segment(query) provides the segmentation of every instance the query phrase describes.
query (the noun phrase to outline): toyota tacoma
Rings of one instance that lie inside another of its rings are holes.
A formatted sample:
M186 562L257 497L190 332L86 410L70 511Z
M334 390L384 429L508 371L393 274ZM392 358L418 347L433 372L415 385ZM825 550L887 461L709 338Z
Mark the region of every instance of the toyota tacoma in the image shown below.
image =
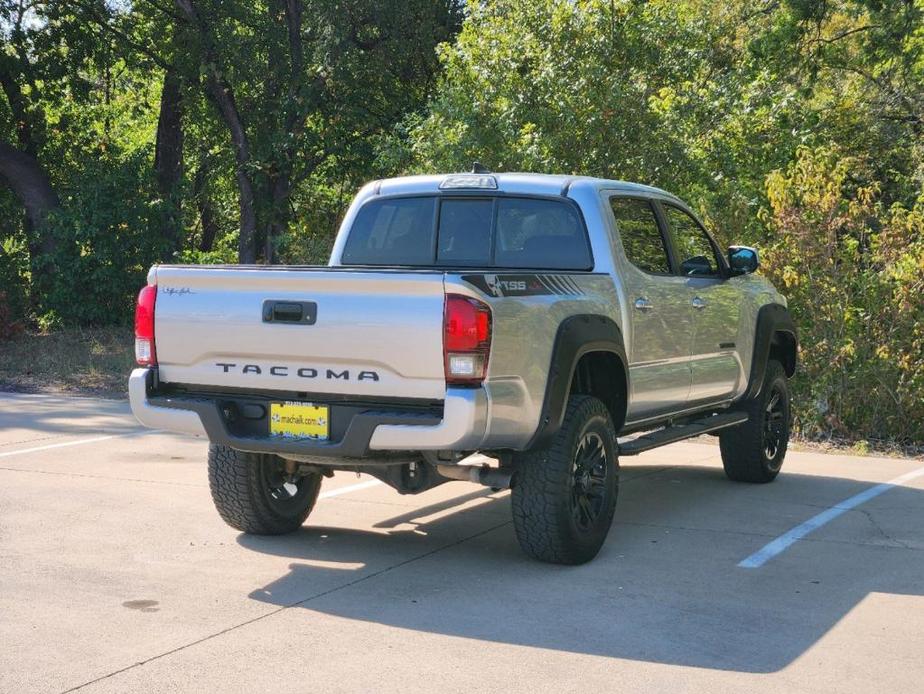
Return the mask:
M154 266L136 305L136 359L129 386L132 411L145 426L209 438L208 477L217 511L230 526L250 534L282 534L298 530L313 509L323 478L337 471L366 472L402 493L419 493L451 480L469 480L497 489L510 488L514 531L524 552L540 560L566 564L584 563L599 553L617 506L619 458L706 433L718 435L725 474L734 481L765 483L777 477L786 452L790 426L789 380L797 366L797 335L784 298L759 274L757 251L740 245L723 251L686 203L664 191L643 185L585 177L527 174L493 174L476 169L474 173L405 177L372 182L361 189L345 216L327 266Z

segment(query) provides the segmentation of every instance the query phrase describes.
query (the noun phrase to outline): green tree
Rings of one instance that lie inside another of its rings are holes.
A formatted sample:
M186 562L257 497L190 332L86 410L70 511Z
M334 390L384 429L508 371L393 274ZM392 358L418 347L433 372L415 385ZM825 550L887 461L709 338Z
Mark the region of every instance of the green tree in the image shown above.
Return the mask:
M773 233L762 258L773 281L789 297L791 310L801 330L801 369L796 381L798 423L804 432L832 431L842 435L892 436L907 441L924 441L924 300L924 197L914 208L883 204L880 184L856 184L857 178L871 178L876 167L869 157L845 156L836 145L817 149L800 148L795 159L785 170L772 172L767 178L769 205L763 216Z
M457 41L440 49L444 71L427 115L405 122L404 150L392 143L391 160L430 170L461 170L477 159L495 169L574 173L636 180L669 189L691 202L723 241L752 243L764 251L764 269L788 294L802 334L805 368L796 383L798 424L803 430L922 439L920 393L924 369L921 358L922 89L924 85L924 35L920 0L790 0L703 2L696 0L538 0L505 0L471 4Z
M452 37L460 18L455 3L404 0L386 5L368 0L352 0L335 3L298 0L270 0L265 3L176 0L178 43L187 48L183 60L190 79L198 83L228 132L234 154L240 214L239 254L241 262L273 261L283 236L293 222L293 191L332 162L346 175L368 167L363 144L391 128L395 121L420 104L438 66L431 47Z
M0 0L0 184L0 210L13 210L0 225L0 241L10 262L10 285L31 290L31 312L42 324L121 321L130 314L131 296L151 262L167 260L271 262L278 257L317 262L328 245L338 216L356 185L377 171L375 143L409 112L422 109L438 68L434 45L452 38L462 18L455 1L404 0L387 6L370 0L259 0L178 0L164 3L97 0Z

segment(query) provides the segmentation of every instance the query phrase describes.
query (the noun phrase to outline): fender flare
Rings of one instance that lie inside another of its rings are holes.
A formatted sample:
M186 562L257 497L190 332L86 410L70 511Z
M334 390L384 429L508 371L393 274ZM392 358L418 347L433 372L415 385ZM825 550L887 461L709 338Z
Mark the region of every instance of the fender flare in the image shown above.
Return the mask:
M787 359L784 365L788 377L792 377L795 372L798 356L798 335L795 325L787 308L780 304L771 303L761 306L757 315L752 359L747 390L741 399L752 399L760 393L774 337L778 333L783 333L792 337L792 350L791 361Z
M561 427L576 366L583 356L591 352L609 352L618 356L623 368L625 393L629 393L628 374L628 364L622 331L613 320L605 316L594 314L578 314L566 318L558 327L552 352L538 427L526 447L530 449L546 445Z

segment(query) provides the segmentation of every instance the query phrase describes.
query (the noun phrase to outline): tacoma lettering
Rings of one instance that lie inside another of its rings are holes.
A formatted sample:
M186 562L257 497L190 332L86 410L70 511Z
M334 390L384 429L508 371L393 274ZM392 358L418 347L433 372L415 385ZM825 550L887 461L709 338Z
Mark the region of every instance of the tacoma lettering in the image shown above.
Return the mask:
M270 365L246 364L239 367L236 363L222 362L216 362L215 366L220 368L226 374L240 369L240 373L245 375L250 374L260 375L267 371L270 375L280 377L296 377L306 379L313 379L318 378L320 373L327 380L352 381L350 380L379 382L380 378L378 372L371 370L361 370L354 377L348 368L340 371L326 367L323 371L313 367L299 367L290 373L291 367L284 365Z

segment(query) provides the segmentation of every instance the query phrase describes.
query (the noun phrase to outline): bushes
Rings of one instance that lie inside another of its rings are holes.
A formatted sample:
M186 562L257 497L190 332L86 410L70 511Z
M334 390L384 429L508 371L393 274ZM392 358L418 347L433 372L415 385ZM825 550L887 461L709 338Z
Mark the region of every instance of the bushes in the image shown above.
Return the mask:
M10 306L6 293L0 290L0 341L13 338L23 331L22 323L17 320L13 311Z
M772 173L766 181L770 208L764 216L772 238L764 253L764 270L789 299L790 307L800 331L801 369L795 383L795 411L798 428L807 434L828 431L850 436L890 437L907 441L924 441L924 267L924 199L911 210L897 204L887 209L877 200L878 184L869 182L864 160L841 156L836 148L800 149L789 169Z
M167 260L163 237L158 228L163 213L154 193L146 188L147 171L144 151L117 161L105 160L85 163L85 175L66 191L63 208L48 221L49 229L57 241L57 251L45 261L52 264L54 273L47 290L36 310L39 326L46 329L62 326L93 326L125 323L131 320L134 298L151 264L159 260Z
M28 298L27 292L28 280L28 257L24 243L15 238L8 238L0 241L0 340L12 337L22 330L24 318L27 314Z

